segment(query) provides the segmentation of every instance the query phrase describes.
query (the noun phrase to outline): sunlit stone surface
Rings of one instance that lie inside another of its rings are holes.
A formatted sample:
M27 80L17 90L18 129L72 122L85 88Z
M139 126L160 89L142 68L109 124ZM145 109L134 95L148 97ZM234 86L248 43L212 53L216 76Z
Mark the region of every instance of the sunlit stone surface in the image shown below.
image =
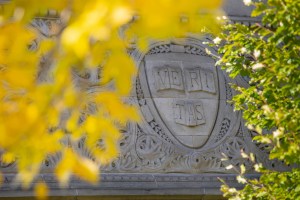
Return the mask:
M128 124L123 131L124 136L120 143L121 155L109 165L102 167L102 176L101 183L94 187L74 179L68 188L60 189L51 171L59 158L54 156L46 160L40 178L49 184L54 196L65 196L73 197L111 195L192 195L220 195L219 189L220 183L217 177L221 177L227 182L236 186L234 171L226 170L226 166L231 164L237 167L242 164L246 166L248 173L252 173L251 164L248 160L241 157L240 152L253 152L256 156L257 160L269 167L280 167L280 163L267 162L267 153L264 146L252 142L252 137L256 134L246 129L241 118L241 113L233 111L233 105L229 103L234 93L228 84L235 83L244 86L248 86L245 78L239 77L234 80L230 79L227 74L215 65L215 60L207 54L206 48L216 54L216 50L205 46L202 42L213 41L210 35L202 38L188 38L154 42L149 48L147 52L142 53L135 49L129 49L130 55L135 61L139 72L133 83L132 95L125 98L126 101L137 106L142 117L141 122L137 124L133 123ZM15 169L14 163L7 165L0 163L0 167L4 174L4 182L0 191L0 196L32 196L32 191L22 191L12 185ZM224 7L232 23L252 24L258 21L249 18L249 8L243 7L241 0L229 0ZM96 88L90 88L99 78L98 74L100 70L84 73L77 73L75 77L77 83L87 89L92 91ZM51 36L53 25L59 24L58 20L52 19L37 19L31 24L45 35ZM81 141L77 148L84 154L88 154ZM221 160L225 155L229 160Z

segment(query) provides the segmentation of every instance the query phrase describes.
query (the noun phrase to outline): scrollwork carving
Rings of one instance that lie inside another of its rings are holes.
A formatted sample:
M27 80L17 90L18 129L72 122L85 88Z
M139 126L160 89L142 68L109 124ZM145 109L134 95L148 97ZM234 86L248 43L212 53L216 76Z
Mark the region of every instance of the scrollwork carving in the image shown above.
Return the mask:
M248 148L245 143L241 138L236 137L232 137L227 140L226 143L221 146L221 152L225 154L227 158L229 163L233 165L238 167L242 164L248 168L249 169L252 165L249 159L243 158L241 154L242 152L247 153L249 153Z
M185 46L185 52L189 54L191 54L203 56L208 56L209 58L209 56L206 52L199 48L192 46Z
M119 142L120 156L107 166L101 166L102 172L151 173L167 173L171 172L190 173L217 172L228 172L225 168L228 163L237 166L243 164L248 167L250 164L248 160L241 157L241 149L245 152L256 152L258 157L262 160L263 155L267 156L269 152L267 146L263 144L251 141L255 133L242 128L243 124L238 117L234 116L232 105L225 101L225 100L232 100L233 92L229 85L230 80L225 73L219 74L217 69L214 73L211 68L205 69L201 62L190 62L186 59L197 55L199 60L203 59L210 62L207 54L202 47L202 42L195 39L192 39L183 44L182 39L178 42L163 42L153 46L146 54L140 55L133 49L128 50L128 53L138 55L136 60L142 60L142 56L154 56L158 54L166 55L173 52L173 58L183 53L186 60L183 61L177 60L180 64L177 71L183 71L180 73L172 72L174 76L169 88L162 88L156 92L176 90L178 95L184 94L187 101L193 102L187 105L183 103L177 106L183 105L175 110L178 115L171 114L168 118L174 121L174 117L177 119L182 117L178 113L186 107L185 112L189 111L195 114L195 110L205 114L205 120L193 122L176 123L182 125L183 123L182 133L179 137L186 136L186 130L203 126L212 120L216 127L216 133L205 144L202 150L202 146L195 148L194 147L188 148L175 140L166 124L169 122L162 123L153 115L154 107L149 107L149 101L153 97L143 90L144 83L141 78L147 78L138 76L134 85L135 92L132 104L137 105L143 114L143 119L138 124L134 123L130 123L122 130L123 136ZM31 26L40 32L40 36L30 45L30 49L34 51L39 47L39 43L42 38L51 38L58 34L61 28L59 20L55 19L51 20L37 19L32 22ZM97 83L101 77L101 68L95 68L95 71L74 71L74 78L80 86L86 85L85 89L89 89ZM211 109L207 109L206 105L213 101L220 101L221 99L225 102L221 105L217 103L212 108L218 107L218 112L223 112L221 116L217 115L210 119L206 116L211 114ZM45 162L44 168L54 168L60 159L60 154L55 154L48 157ZM75 149L80 152L85 156L92 157L84 143L84 138L75 145ZM94 112L95 107L91 102L83 112L81 121L86 120L84 116ZM192 143L196 140L206 140L201 134L196 137L191 136L191 140L186 141ZM0 161L0 168L10 168L14 167L15 163L5 164ZM208 95L200 101L198 96L192 96L199 91L204 92L200 95ZM211 72L211 80L201 73L202 68L207 72ZM167 96L163 96L162 99L171 98L176 99L175 102L180 103L181 98ZM222 152L229 158L227 162L222 161ZM278 163L274 161L268 165L276 167ZM192 63L184 69L183 62ZM42 60L42 65L46 65L47 59ZM241 126L233 130L234 125ZM172 64L175 60L167 60ZM224 79L216 79L220 75ZM201 129L196 134L199 132L206 132ZM221 89L223 93L219 96ZM181 80L183 84L178 84ZM42 69L47 70L46 66Z
M225 136L229 129L231 121L227 118L224 118L221 124L221 128L219 133L215 139L216 143L217 142Z

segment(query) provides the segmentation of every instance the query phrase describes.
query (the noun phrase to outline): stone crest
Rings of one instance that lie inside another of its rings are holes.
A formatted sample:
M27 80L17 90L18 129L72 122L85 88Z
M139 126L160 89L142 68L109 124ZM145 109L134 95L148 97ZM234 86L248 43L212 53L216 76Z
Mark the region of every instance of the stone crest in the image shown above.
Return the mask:
M148 93L150 94L153 106L151 110L157 121L159 121L161 126L173 136L181 143L186 146L192 148L199 148L203 146L210 136L218 113L219 100L218 73L214 64L214 60L207 56L195 55L186 53L184 45L170 44L170 53L154 54L146 55L143 62L140 67L140 73L144 73L141 79L149 89Z
M208 172L219 173L234 173L225 169L229 163L236 166L243 164L251 171L251 163L240 156L240 151L249 152L254 152L258 161L262 162L271 167L281 166L279 162L267 162L268 152L265 152L265 147L252 142L252 138L255 134L245 128L239 112L234 112L230 101L235 92L228 85L233 82L240 85L247 86L247 81L240 77L233 80L229 78L227 74L215 65L215 61L204 50L209 47L202 45L203 40L210 40L209 36L200 40L195 38L177 39L152 43L147 51L141 52L134 48L127 50L135 61L139 72L133 83L133 92L131 96L125 98L127 103L137 105L143 120L138 123L130 123L122 130L123 138L119 141L120 151L119 157L109 165L100 167L103 173L125 173L131 176L135 173L191 173L196 174ZM74 71L74 83L88 92L96 92L103 87L108 87L96 84L101 77L101 68L91 72L80 72ZM32 26L41 32L41 37L51 37L57 32L53 29L60 23L56 20L44 20L40 19L33 22ZM52 170L60 159L60 154L50 155L45 161L42 172ZM92 157L89 151L85 146L84 138L73 147L85 156ZM15 172L15 163L5 164L0 161L0 169L5 172ZM48 68L44 58L42 62L42 72L47 72ZM34 49L39 47L39 40L37 40L29 47ZM44 80L48 77L41 76L48 73L41 73L39 78ZM94 106L89 106L87 112L93 112ZM225 154L229 158L226 161L222 160Z
M239 119L238 114L229 110L226 97L225 77L224 73L215 66L215 62L210 56L205 53L205 48L200 41L188 39L184 41L178 40L167 43L160 43L154 44L146 54L137 56L138 52L135 56L138 58L137 63L139 70L139 80L141 83L141 89L144 96L138 100L146 103L140 104L142 113L146 121L151 124L154 120L159 128L172 142L181 146L186 149L205 149L222 139L225 135L230 133L229 129L238 129L230 122Z

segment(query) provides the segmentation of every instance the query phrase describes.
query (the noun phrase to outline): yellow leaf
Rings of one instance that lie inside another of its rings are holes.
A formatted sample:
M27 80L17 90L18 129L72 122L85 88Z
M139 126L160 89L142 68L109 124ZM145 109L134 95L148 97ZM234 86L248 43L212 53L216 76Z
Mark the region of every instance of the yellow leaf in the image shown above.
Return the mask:
M245 165L242 164L240 167L241 171L241 174L244 174L246 171Z
M38 198L36 199L42 200L46 200L48 196L48 188L46 184L42 182L38 183L35 186L35 196Z
M99 171L99 168L97 164L91 160L86 158L81 158L80 160L79 158L74 168L74 174L81 178L81 179L86 181L90 183L96 184L97 183L99 179L98 175Z
M17 180L22 182L22 186L28 188L41 170L41 166L47 156L57 153L62 153L62 157L55 169L55 173L61 185L66 186L70 178L74 174L87 181L94 183L98 181L99 166L89 158L95 158L96 162L102 164L110 162L118 156L119 151L120 127L131 121L138 121L138 113L133 106L126 104L126 100L123 95L129 95L137 69L133 60L128 55L128 50L135 47L146 50L149 42L165 39L180 37L200 32L206 28L214 32L218 28L215 13L221 13L216 10L222 0L212 0L208 1L200 0L175 0L159 0L155 1L137 0L121 0L111 1L99 0L93 1L71 0L53 0L49 1L31 0L16 0L2 5L0 20L0 96L3 100L0 104L0 148L10 150L0 158L5 162L13 162L16 156L18 158L17 167L18 173ZM36 16L44 16L58 13L62 23L57 23L58 20L50 19L50 24L42 24L43 34L28 24ZM82 154L72 149L80 138L84 138L87 154ZM42 184L36 186L36 193L42 199L47 193L46 186ZM89 74L85 77L77 76L74 72L74 68L84 71L92 69L94 73ZM87 100L95 104L95 109L83 109L88 97L91 93L95 93ZM38 49L30 48L33 41L37 43ZM99 92L93 92L96 85ZM133 14L135 18L131 21Z
M60 183L60 185L64 187L67 186L69 179L71 176L73 169L73 168L76 163L76 158L74 154L70 148L66 148L63 153L62 159L61 160L56 167L55 172L56 175Z
M2 185L3 181L3 176L1 172L0 174L0 187Z
M15 160L15 155L13 153L9 152L6 152L2 154L2 160L3 162L8 164L14 162Z
M132 14L133 14L130 8L125 6L119 6L115 8L112 13L112 24L116 25L114 26L119 26L124 24L128 22L128 21L132 19Z
M97 126L99 126L97 123L97 119L94 117L88 117L86 120L85 125L86 131L89 133L95 133L97 130Z

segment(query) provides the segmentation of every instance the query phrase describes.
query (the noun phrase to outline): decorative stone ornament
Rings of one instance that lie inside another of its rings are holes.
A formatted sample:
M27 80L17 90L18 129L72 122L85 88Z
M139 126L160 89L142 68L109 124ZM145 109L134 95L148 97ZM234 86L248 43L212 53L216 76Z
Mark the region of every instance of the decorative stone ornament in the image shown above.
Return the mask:
M234 93L230 87L229 83L247 86L247 82L241 77L231 80L226 73L215 65L214 59L207 54L205 49L209 47L203 45L203 41L195 38L186 38L152 43L147 51L143 52L136 50L131 51L131 55L135 62L138 69L138 75L134 82L133 96L129 98L130 103L137 104L143 121L137 124L130 123L124 131L124 138L120 142L121 154L111 165L102 167L102 172L113 173L137 173L168 173L172 172L181 173L231 173L235 171L225 169L229 164L239 167L242 163L251 172L251 162L241 156L241 151L247 153L256 152L256 159L260 162L266 163L266 153L262 153L252 142L252 133L244 127L244 123L241 118L241 113L233 111L233 105L229 103ZM213 49L208 50L215 54ZM204 41L210 38L203 38ZM227 156L227 160L222 159Z
M236 173L232 169L227 170L225 166L232 165L239 167L242 163L246 168L248 173L252 173L252 163L241 156L241 150L246 153L253 152L257 161L270 168L281 168L281 163L277 161L268 161L268 153L266 146L252 141L256 133L245 128L240 112L235 112L230 101L234 93L229 84L234 83L247 88L247 79L239 76L234 80L230 79L225 72L215 65L215 60L205 52L207 47L213 54L217 52L202 44L210 37L204 37L200 40L196 38L177 39L155 42L150 45L148 50L144 52L134 49L128 50L138 69L138 74L133 83L132 96L124 98L128 103L136 105L140 112L142 120L138 123L128 123L123 131L123 138L119 141L120 151L119 157L107 166L102 166L101 171L103 175L102 183L96 187L95 194L108 194L110 190L119 191L124 194L125 188L135 189L139 192L153 190L153 194L168 194L164 191L169 191L170 194L207 194L207 188L213 188L213 194L219 193L220 182L216 178L221 176L224 180L234 182L235 178L229 173ZM97 84L101 76L101 68L92 71L74 72L74 82L88 93L111 87L111 83L104 86ZM41 178L50 185L51 189L58 189L57 183L52 173L54 167L60 159L60 154L50 156L46 160L41 173ZM32 27L37 29L41 34L41 38L56 35L59 19L38 19L32 23ZM15 172L15 163L5 164L0 162L0 168L4 175L4 190L11 190L10 186ZM76 189L76 194L91 195L86 189L91 187L72 179L70 188ZM46 57L42 61L42 71L38 78L44 81L48 79L46 75L49 68ZM82 139L74 148L86 156L91 156ZM36 49L39 45L39 38L29 48ZM93 113L94 106L90 105L86 111ZM182 189L182 184L178 185L178 181L187 187ZM128 190L126 194L135 193Z
M151 45L149 50L145 55L136 51L132 54L136 61L139 71L138 78L141 86L141 90L137 90L138 101L145 120L149 126L154 123L158 124L154 132L164 138L168 138L171 142L188 151L203 150L213 148L219 143L228 135L237 131L239 124L230 122L239 121L239 114L233 112L232 107L226 102L231 99L226 99L226 83L227 75L215 66L215 62L210 56L205 53L205 46L202 45L202 41L194 39L181 39L168 42L159 42Z
M228 103L232 96L232 92L228 84L230 80L226 74L215 65L215 61L205 51L206 46L202 45L203 41L192 38L152 43L147 51L143 53L137 50L132 51L131 55L135 61L139 72L135 82L133 104L138 104L143 121L138 124L129 124L128 129L124 133L126 139L120 143L122 151L120 157L111 165L102 169L103 171L120 172L183 172L187 173L214 172L225 172L225 164L222 160L222 151L223 145L229 137L234 137L240 129L241 121L239 112L234 112L232 105ZM236 149L236 155L240 155L240 149Z
M229 102L234 94L228 83L233 82L240 85L247 86L246 80L241 77L231 80L225 72L215 65L215 60L205 52L207 47L202 42L211 39L204 36L201 40L196 38L176 39L168 41L161 41L152 43L147 51L141 52L136 49L129 50L131 56L135 61L138 70L138 74L133 83L133 95L125 99L126 101L137 106L143 119L140 123L130 123L123 129L123 138L120 142L120 156L109 165L101 167L103 173L167 173L171 172L186 173L220 172L233 173L233 170L226 170L226 166L230 164L237 166L244 164L251 171L251 163L240 156L241 149L245 152L255 152L257 161L262 162L267 166L276 167L281 163L274 161L270 162L266 161L268 154L261 145L252 142L253 133L244 127L240 112L233 112L233 106ZM93 72L74 72L74 77L76 84L89 92L97 92L97 88L108 87L95 84L100 77L100 68ZM32 27L38 30L41 34L41 38L48 37L54 37L57 32L60 22L56 19L38 19L32 22ZM51 171L60 158L59 154L48 157L42 171ZM84 139L74 146L84 155L89 156L89 151L85 148ZM1 172L15 172L15 163L7 165L0 163ZM45 63L39 78L43 80L47 80L46 76L48 68ZM39 40L30 48L38 48ZM93 112L93 106L89 106L88 112ZM208 48L211 53L216 54L215 50ZM224 156L227 156L228 160L223 160Z

